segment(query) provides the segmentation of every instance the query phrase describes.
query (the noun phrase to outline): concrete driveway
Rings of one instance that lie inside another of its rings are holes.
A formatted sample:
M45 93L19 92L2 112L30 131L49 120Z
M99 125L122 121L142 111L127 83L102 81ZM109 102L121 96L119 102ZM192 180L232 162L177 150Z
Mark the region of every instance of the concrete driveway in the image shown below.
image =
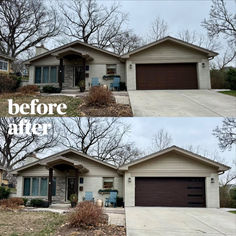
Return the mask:
M192 208L170 208L148 207L126 207L126 220L127 236L196 236L218 236L222 235L227 236L236 236L236 214L229 213L224 210L220 209Z
M166 117L236 117L236 97L231 96L219 93L213 90L144 90L140 90L138 91L128 91L129 95L130 101L134 116L152 116L159 117L157 116Z

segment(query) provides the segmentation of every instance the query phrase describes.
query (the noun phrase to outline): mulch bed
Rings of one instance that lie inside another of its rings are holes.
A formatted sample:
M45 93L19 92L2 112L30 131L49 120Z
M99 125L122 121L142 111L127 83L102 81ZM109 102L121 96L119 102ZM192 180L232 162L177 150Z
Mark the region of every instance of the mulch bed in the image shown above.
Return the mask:
M81 228L77 229L69 227L70 226L66 224L64 225L63 225L55 235L56 236L78 236L76 235L85 236L112 236L125 236L126 234L125 227L110 225L106 225L104 224L97 227L93 227Z
M82 113L84 116L99 117L132 117L133 115L130 105L118 104L117 104L114 102L109 104L109 106L88 106L84 100L79 107L79 109Z

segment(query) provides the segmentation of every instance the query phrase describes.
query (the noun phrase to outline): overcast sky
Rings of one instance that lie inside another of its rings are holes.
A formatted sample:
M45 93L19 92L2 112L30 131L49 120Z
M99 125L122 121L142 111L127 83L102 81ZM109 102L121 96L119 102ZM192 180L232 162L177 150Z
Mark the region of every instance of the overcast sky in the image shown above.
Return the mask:
M227 151L221 152L218 146L218 141L212 134L213 129L217 126L221 126L223 118L140 118L136 117L134 118L119 118L124 122L131 125L131 130L129 135L127 138L128 141L133 141L141 151L148 153L150 148L152 144L152 137L161 129L166 130L172 137L173 141L173 145L176 145L185 148L191 145L197 147L201 147L202 153L206 150L209 154L217 152L221 159L225 159L225 164L231 165L232 161L236 158L236 149L235 145L231 151ZM57 147L54 151L48 151L38 157L44 157L51 154L60 151Z
M206 30L201 26L201 22L206 18L209 19L209 12L212 4L212 0L117 0L119 1L111 0L97 0L97 2L108 7L116 2L119 2L122 12L128 13L128 20L127 24L125 28L131 29L142 38L146 41L150 32L152 23L155 18L159 17L168 23L168 34L174 37L178 37L178 33L187 29L190 31L194 31L198 34L202 34L203 36L207 36ZM227 4L226 5L228 10L232 13L236 13L236 0L226 0ZM223 53L224 49L227 45L226 40L220 37L221 46L216 50L219 54ZM59 5L54 2L56 1L68 1L66 0L47 0L55 6ZM51 48L53 44L49 43L45 45ZM233 66L236 62L236 61L231 63Z

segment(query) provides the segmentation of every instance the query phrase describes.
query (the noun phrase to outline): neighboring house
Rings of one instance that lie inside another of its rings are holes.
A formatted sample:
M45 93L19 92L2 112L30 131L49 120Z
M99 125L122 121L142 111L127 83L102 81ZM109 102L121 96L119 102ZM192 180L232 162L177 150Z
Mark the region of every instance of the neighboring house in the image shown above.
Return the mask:
M4 174L6 170L3 166L0 166L0 186L4 185L8 185L8 179L7 181L4 177Z
M0 53L0 74L8 74L12 72L11 69L11 64L14 60L15 59L7 55Z
M92 78L99 78L100 84L105 84L109 87L112 82L112 75L120 75L121 81L126 83L128 90L144 90L167 89L211 89L209 67L209 60L214 58L218 54L208 50L169 36L162 39L139 48L131 52L121 56L113 53L79 41L73 42L49 51L42 46L36 49L36 56L24 62L29 66L29 84L36 84L41 86L48 85L53 85L58 86L58 79L59 75L63 77L63 88L72 88L78 86L80 80L85 80L86 89L90 89Z
M118 190L118 196L123 197L126 206L159 206L182 207L219 207L219 186L218 175L229 169L229 167L175 146L171 147L122 166L118 168L112 165L89 156L72 149L67 150L29 164L14 170L12 173L17 176L17 196L19 197L48 199L51 202L68 202L70 195L74 193L78 194L79 201L82 201L86 191L93 193L95 200L100 199L104 201L108 194L99 194L99 190L108 189L114 189Z

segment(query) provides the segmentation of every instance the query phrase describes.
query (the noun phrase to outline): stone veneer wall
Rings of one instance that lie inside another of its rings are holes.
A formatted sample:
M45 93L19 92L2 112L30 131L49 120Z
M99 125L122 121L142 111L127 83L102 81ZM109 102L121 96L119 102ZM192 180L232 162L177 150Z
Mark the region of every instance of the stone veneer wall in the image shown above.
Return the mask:
M71 87L69 88L73 87L73 66L69 65L65 65L64 68L64 80L63 87L67 88Z
M65 201L65 197L66 181L65 182L66 178L64 176L62 177L58 177L57 175L56 180L56 196L53 196L53 202L62 203L66 202Z

